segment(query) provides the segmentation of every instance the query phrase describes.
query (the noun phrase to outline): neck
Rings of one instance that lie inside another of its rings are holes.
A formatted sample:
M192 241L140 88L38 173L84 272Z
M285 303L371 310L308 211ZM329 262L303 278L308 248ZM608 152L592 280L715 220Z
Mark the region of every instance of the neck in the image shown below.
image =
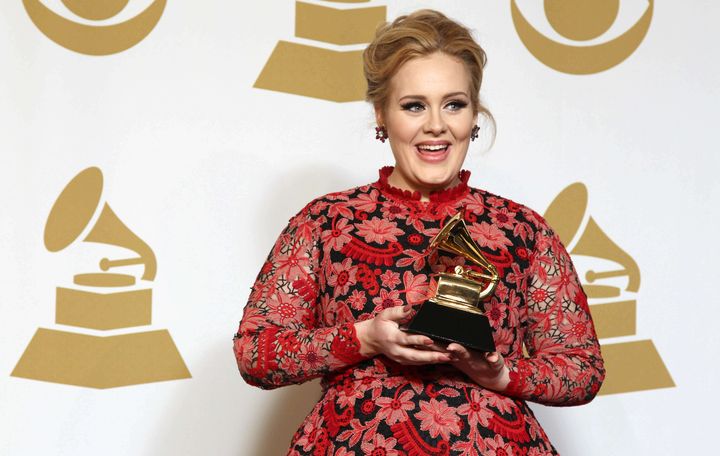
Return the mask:
M401 173L396 167L388 177L388 183L395 187L412 192L417 191L420 195L420 200L425 202L430 201L430 193L434 191L438 191L450 188L458 185L461 181L458 175L454 176L453 180L449 183L444 185L430 186L426 186L414 183Z

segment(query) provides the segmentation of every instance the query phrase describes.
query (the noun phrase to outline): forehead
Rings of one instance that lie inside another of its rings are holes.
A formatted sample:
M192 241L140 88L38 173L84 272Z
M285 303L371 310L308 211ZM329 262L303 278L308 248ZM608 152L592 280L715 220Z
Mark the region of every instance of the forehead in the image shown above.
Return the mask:
M435 53L430 55L412 59L402 65L391 79L391 98L400 98L410 95L420 95L428 98L441 97L446 93L459 92L466 92L469 96L470 80L470 74L464 63L458 58L442 53Z

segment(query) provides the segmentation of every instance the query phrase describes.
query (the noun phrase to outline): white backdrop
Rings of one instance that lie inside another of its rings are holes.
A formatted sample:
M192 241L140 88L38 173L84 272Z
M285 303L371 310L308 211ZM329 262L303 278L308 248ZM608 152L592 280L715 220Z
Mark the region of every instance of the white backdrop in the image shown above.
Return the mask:
M278 40L293 39L294 3L289 0L257 2L169 1L156 27L137 46L108 56L91 56L65 49L40 32L19 0L0 3L0 205L4 213L0 227L0 453L11 455L206 455L281 455L293 432L320 393L316 383L264 392L242 383L230 348L249 288L275 238L290 217L314 196L375 181L378 167L392 162L389 147L374 140L371 108L363 102L338 103L252 87ZM553 409L533 406L562 455L685 455L710 448L717 399L720 301L715 290L718 274L719 172L720 66L718 59L720 4L710 1L656 2L648 35L631 57L605 72L579 76L556 71L539 62L522 44L513 25L509 1L384 1L390 18L423 7L436 8L472 27L490 57L482 94L498 122L497 142L488 153L472 148L465 166L473 172L470 183L526 204L541 212L570 182L583 181L590 193L589 210L615 242L632 255L643 274L637 313L637 335L653 340L677 387L602 396L586 407ZM159 262L153 289L153 328L168 328L193 378L108 389L91 389L9 376L38 327L54 328L55 287L66 285L93 260L81 246L52 254L42 245L45 222L56 197L79 170L97 165L105 175L104 197L128 227L152 247ZM598 42L614 39L647 9L647 0L624 0L616 23ZM517 2L542 33L552 34L536 1ZM119 16L101 23L118 23L142 11L151 0L133 0ZM43 3L66 18L74 15L58 0Z

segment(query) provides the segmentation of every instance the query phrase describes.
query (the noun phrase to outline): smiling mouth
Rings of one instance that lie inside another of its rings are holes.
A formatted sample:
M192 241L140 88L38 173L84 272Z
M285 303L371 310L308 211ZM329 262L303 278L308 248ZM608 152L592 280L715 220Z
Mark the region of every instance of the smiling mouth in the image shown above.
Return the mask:
M448 156L450 148L450 143L443 143L441 144L420 144L416 145L416 149L418 153L421 160L432 163L442 162Z
M442 152L446 150L449 146L449 144L427 145L422 144L417 146L418 149L422 152Z

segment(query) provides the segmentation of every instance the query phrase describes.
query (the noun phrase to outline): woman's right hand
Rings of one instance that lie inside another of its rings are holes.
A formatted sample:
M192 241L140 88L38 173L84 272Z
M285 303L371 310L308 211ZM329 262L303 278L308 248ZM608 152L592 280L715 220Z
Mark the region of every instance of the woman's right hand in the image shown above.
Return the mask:
M451 355L434 344L432 339L426 336L407 333L400 329L400 323L404 322L410 315L410 306L397 306L385 309L371 319L355 323L356 334L361 343L360 352L363 356L370 357L381 354L394 361L404 365L419 365L451 362Z

